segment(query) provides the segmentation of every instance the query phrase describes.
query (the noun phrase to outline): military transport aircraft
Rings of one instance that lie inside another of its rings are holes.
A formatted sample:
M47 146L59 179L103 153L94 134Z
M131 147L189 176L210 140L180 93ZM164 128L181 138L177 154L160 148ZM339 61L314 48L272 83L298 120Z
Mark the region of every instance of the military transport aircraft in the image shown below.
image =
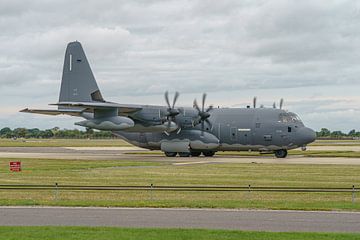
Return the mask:
M23 112L52 115L66 114L86 119L74 124L94 129L111 131L115 135L134 145L152 150L161 150L169 157L175 157L178 153L180 157L199 156L212 156L218 151L259 151L263 153L275 153L275 157L282 158L287 157L287 149L304 148L315 139L315 132L305 126L296 114L282 109L282 100L278 109L274 104L273 108L256 107L256 97L252 108L248 107L242 108L223 108L205 107L206 94L202 95L201 106L194 100L193 107L177 107L176 102L179 96L177 91L170 103L168 91L165 95L166 106L121 104L105 101L99 89L80 42L75 41L68 44L65 55L59 102L54 104L59 108L54 110L26 109L20 110Z

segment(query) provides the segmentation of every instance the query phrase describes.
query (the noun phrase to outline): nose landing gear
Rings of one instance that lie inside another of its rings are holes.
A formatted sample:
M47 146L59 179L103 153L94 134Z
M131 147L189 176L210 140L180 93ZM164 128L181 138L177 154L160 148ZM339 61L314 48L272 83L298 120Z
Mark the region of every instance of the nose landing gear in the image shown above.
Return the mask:
M276 157L279 158L285 158L287 155L287 150L285 149L281 149L279 150L275 150L275 152L274 152Z

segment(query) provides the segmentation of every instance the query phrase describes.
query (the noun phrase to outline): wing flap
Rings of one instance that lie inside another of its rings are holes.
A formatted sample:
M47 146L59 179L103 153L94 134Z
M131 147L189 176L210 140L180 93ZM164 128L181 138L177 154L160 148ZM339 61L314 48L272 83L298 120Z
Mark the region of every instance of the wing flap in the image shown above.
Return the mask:
M90 109L112 108L116 108L122 113L130 113L138 111L142 109L142 107L138 105L126 104L121 104L109 102L58 102L60 103L50 104L51 105L55 105L61 107L80 107Z
M22 110L19 112L33 113L47 115L58 115L62 114L74 116L81 116L81 114L83 111L84 110L76 109L32 109L26 108Z

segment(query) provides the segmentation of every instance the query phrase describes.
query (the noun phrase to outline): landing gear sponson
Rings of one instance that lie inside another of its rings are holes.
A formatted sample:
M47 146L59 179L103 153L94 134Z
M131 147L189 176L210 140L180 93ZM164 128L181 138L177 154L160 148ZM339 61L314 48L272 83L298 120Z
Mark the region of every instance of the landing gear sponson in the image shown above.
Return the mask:
M215 155L215 152L213 151L202 151L204 152L198 151L191 151L190 153L186 152L178 152L180 153L174 152L164 152L165 156L168 157L175 157L179 154L180 157L190 157L190 156L194 157L198 157L202 154L207 157L211 157Z
M207 157L211 157L215 155L215 152L213 151L202 151L204 152L196 151L191 151L190 153L184 152L179 153L175 152L165 152L165 156L168 157L176 157L176 156L178 153L180 157L190 157L190 156L194 157L198 157L202 154ZM276 157L279 158L284 158L286 157L288 153L286 149L282 149L274 151Z

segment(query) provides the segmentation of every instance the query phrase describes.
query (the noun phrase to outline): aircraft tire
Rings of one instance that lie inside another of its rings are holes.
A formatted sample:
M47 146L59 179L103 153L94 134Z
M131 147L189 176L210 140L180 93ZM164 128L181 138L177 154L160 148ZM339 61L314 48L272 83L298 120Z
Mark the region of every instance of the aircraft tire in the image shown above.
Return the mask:
M195 157L199 157L201 154L201 152L197 151L191 151L191 156Z
M164 152L165 156L168 157L174 157L178 154L175 152Z
M281 150L276 150L275 152L275 156L278 158L285 158L287 155L287 150L285 149L279 149Z
M180 152L179 155L181 157L190 157L191 153L184 152Z
M213 151L203 151L203 155L207 157L211 157L214 156L215 152Z

